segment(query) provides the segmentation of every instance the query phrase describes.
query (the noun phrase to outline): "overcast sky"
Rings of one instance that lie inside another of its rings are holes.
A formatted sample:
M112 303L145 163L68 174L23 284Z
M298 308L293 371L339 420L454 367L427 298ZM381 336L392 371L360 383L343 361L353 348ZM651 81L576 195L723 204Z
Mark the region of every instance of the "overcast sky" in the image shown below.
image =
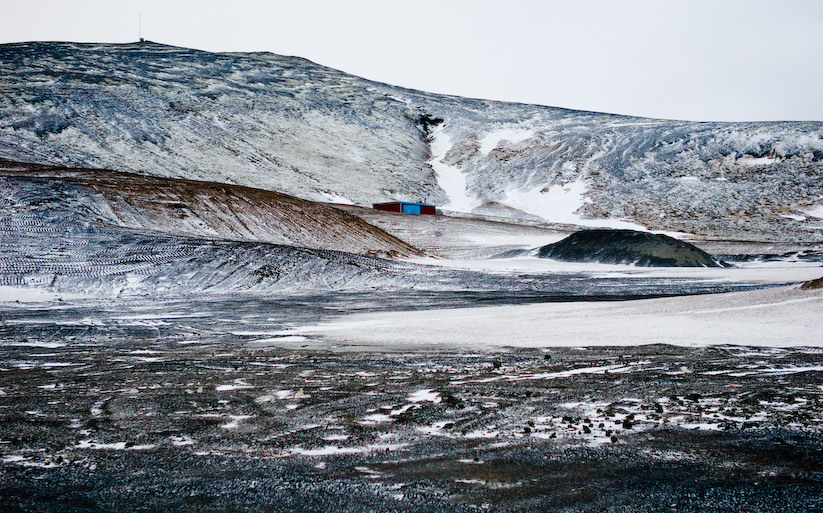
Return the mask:
M290 0L284 1L230 0L4 0L0 25L0 42L37 41L130 42L142 37L157 42L212 51L265 51L298 56L372 80L438 93L661 118L711 121L823 120L823 0L567 0L437 0Z

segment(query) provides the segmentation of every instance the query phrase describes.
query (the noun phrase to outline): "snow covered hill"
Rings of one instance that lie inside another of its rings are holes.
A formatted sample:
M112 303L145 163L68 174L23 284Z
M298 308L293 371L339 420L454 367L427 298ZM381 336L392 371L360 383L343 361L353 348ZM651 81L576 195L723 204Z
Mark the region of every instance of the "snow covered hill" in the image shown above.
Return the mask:
M23 296L79 299L153 297L203 297L210 294L303 295L331 293L380 293L400 290L420 293L426 302L429 294L444 293L446 305L467 298L528 301L535 297L572 299L720 292L761 286L746 279L733 283L712 283L702 279L673 279L669 277L633 277L622 281L623 288L615 288L613 280L583 280L573 273L540 273L520 272L497 274L380 259L372 255L415 256L421 252L355 216L332 207L271 192L226 185L137 176L101 170L72 169L0 162L0 302Z
M149 175L234 184L282 192L306 199L362 205L391 200L413 200L437 204L446 211L584 225L669 230L740 240L823 241L823 122L707 123L655 120L429 94L368 81L297 58L266 54L217 54L148 43L124 44L24 43L0 45L0 158L36 163L110 169Z

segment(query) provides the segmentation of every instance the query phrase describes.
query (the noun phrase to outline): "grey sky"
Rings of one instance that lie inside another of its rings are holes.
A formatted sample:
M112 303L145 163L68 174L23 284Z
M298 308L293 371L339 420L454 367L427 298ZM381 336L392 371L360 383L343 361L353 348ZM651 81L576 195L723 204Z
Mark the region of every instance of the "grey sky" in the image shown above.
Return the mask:
M142 19L142 35L147 39L168 44L213 51L264 51L299 56L366 78L433 92L661 118L717 121L823 120L823 2L816 0L687 0L585 0L563 1L413 0L283 1L139 0L4 1L0 42L51 40L94 42L128 42L138 39L138 14Z

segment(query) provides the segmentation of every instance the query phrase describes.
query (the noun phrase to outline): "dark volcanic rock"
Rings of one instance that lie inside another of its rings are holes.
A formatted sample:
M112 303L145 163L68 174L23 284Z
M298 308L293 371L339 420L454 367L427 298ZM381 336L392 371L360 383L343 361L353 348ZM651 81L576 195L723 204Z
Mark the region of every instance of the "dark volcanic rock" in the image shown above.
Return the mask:
M693 245L662 234L655 234L630 230L596 229L576 232L561 241L539 248L537 255L541 258L548 258L565 261L582 262L593 262L615 264L634 264L640 266L703 267L723 267L723 263Z
M808 281L801 285L801 289L806 290L820 289L823 288L823 277L817 279Z

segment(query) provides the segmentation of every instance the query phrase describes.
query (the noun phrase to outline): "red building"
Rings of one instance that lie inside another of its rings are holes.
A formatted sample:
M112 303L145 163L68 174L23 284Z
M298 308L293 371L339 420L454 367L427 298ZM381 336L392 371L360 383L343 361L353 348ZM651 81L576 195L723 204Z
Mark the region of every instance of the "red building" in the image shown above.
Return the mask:
M435 206L421 203L403 202L389 202L387 203L383 203L373 204L373 208L379 210L387 211L410 214L423 214L436 215L436 211Z

